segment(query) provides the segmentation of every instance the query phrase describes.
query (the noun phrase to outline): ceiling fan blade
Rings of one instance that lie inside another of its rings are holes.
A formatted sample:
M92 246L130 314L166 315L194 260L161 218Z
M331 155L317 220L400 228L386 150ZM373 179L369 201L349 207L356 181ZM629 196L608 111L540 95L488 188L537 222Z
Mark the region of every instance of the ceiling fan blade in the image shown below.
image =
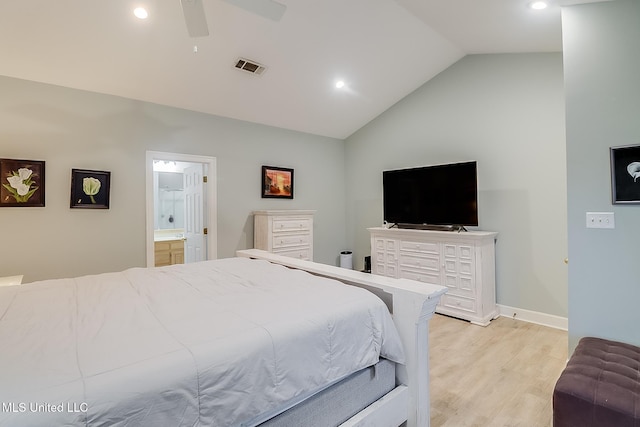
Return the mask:
M286 10L286 6L273 0L224 0L226 2L271 20L278 21L282 18Z
M190 37L201 37L208 36L209 34L207 22L202 0L180 0L182 7L186 25L188 33Z

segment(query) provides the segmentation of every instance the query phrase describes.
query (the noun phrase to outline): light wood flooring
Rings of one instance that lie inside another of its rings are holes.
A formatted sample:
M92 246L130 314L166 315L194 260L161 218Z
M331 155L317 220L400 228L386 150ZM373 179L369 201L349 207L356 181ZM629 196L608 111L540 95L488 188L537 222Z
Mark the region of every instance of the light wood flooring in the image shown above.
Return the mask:
M430 355L431 427L516 427L548 427L552 425L552 394L554 386L567 361L567 332L505 317L498 318L485 328L464 321L436 314L430 321Z

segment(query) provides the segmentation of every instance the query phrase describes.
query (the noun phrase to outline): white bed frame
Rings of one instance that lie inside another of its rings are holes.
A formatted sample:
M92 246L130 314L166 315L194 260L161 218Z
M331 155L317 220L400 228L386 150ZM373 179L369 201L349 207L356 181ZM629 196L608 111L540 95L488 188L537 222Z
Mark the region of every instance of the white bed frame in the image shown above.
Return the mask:
M341 425L341 427L383 427L398 426L406 421L408 427L429 427L430 421L428 322L433 315L439 299L446 291L445 287L427 284L407 279L395 279L283 256L256 249L238 250L236 256L266 260L292 268L304 270L314 274L335 279L347 284L365 288L381 297L389 307L404 347L406 360L406 365L398 365L396 372L397 387Z

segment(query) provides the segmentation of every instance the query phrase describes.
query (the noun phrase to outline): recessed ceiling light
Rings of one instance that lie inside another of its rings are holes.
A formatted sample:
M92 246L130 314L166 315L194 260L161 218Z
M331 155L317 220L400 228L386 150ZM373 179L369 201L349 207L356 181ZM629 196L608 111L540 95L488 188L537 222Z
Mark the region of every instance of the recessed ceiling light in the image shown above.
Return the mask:
M534 1L529 4L529 6L530 8L536 10L540 10L544 9L548 7L548 3L545 1Z
M133 12L136 17L140 19L145 19L148 17L148 13L146 9L142 7L137 7Z
M344 88L345 84L345 82L341 80L340 80L335 83L335 87L339 89Z

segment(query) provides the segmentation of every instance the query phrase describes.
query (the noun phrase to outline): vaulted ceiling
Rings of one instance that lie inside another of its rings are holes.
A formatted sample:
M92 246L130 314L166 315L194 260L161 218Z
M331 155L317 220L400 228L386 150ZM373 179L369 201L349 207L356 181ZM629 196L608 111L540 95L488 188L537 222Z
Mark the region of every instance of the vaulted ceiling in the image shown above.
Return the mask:
M591 2L558 0L543 11L530 10L527 0L277 0L287 8L280 20L269 19L224 0L202 0L209 31L206 37L189 37L180 0L22 0L0 2L0 75L8 76L140 100L330 137L345 138L468 53L561 52L561 22L559 1L565 4ZM233 67L241 56L266 66L266 70L258 76ZM142 4L150 12L147 20L138 20L131 11ZM337 79L346 82L342 90L335 87ZM262 0L246 0L251 9Z

